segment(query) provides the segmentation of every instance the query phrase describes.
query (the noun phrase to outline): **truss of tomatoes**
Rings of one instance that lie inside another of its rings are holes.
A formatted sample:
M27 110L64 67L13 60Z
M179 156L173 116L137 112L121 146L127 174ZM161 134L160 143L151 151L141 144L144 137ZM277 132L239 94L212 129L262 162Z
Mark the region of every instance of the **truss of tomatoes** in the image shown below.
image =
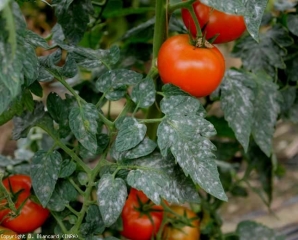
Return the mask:
M195 1L192 5L197 19L200 25L200 27L204 29L203 33L206 37L206 39L210 39L216 37L213 43L217 44L229 42L237 39L243 34L246 29L245 22L243 16L230 14L225 13L212 8L204 4L199 1ZM193 36L196 36L197 32L194 21L191 16L190 12L186 9L182 9L181 11L184 24L189 29Z
M176 35L169 38L163 43L158 53L157 64L159 74L163 83L169 83L179 87L186 92L196 97L204 97L211 94L220 84L225 72L225 61L223 56L216 46L214 46L203 39L199 39L195 41L188 34L179 34L181 35Z
M27 233L32 232L42 225L49 216L49 210L43 207L38 203L34 202L31 198L31 186L32 186L30 177L26 175L13 175L3 180L3 184L7 190L11 193L12 198L15 203L15 207L20 211L18 217L11 217L11 210L7 208L3 209L2 208L6 203L5 199L1 203L0 219L1 225L12 230L17 233Z

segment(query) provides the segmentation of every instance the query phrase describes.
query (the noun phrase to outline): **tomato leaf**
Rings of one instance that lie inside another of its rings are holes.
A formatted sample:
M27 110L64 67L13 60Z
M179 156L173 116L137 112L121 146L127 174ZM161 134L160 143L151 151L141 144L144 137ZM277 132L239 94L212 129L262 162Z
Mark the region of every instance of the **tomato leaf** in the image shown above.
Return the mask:
M161 102L161 111L166 114L165 119L160 124L157 131L158 139L158 145L163 156L167 156L170 150L183 170L185 174L190 176L194 182L198 184L206 191L212 195L222 200L227 200L227 198L220 182L216 164L215 161L215 156L213 152L216 148L215 147L208 138L215 134L216 132L212 124L211 124L200 115L198 115L199 109L201 108L200 103L197 99L186 96L172 96L168 98L164 98Z
M96 86L97 90L106 94L106 98L112 100L117 100L124 96L126 89L129 85L134 85L138 83L142 80L142 75L133 71L124 69L118 69L114 70L108 71L101 76L96 82ZM120 95L115 98L116 97L109 98L109 94L113 93L113 91L118 90L120 89L122 90ZM124 87L125 91L122 91Z
M233 50L233 56L237 57L241 57L243 65L246 69L255 72L261 71L265 71L273 77L276 73L275 68L285 69L286 67L283 58L285 57L287 52L285 48L289 46L293 43L293 39L289 35L288 31L280 25L274 25L273 27L264 33L260 34L260 39L259 43L255 42L249 35L236 42L236 44Z
M126 151L117 151L115 145L112 146L111 151L110 153L113 158L118 161L126 159L134 159L142 157L148 155L153 152L157 145L156 144L156 143L147 137L146 137L136 146Z
M274 132L274 128L277 120L278 115L280 111L279 103L281 96L278 90L278 85L276 85L268 75L264 73L258 73L257 75L253 75L255 82L257 86L254 92L254 112L252 118L253 118L252 133L254 139L259 146L266 155L270 156L272 149L272 140ZM270 94L267 93L270 92Z
M130 117L126 117L120 125L118 134L116 138L115 143L116 150L120 152L125 151L131 149L135 147L144 139L146 132L147 128L146 125L138 123L138 121L134 118Z
M201 0L201 1L209 6L213 7L218 10L229 13L239 15L243 15L246 23L247 29L251 36L258 42L259 28L261 24L262 18L267 5L267 0L253 0L249 1L243 0L227 0L223 2L224 1L218 0Z
M59 174L59 178L66 178L72 175L72 174L76 169L77 166L75 162L70 160L71 159L67 159L63 160Z
M154 153L148 156L134 160L130 160L121 162L123 164L139 167L139 169L130 171L127 177L127 181L129 185L136 189L141 190L156 204L160 204L161 197L165 199L171 203L175 203L180 204L187 202L199 202L199 196L193 183L190 178L186 177L184 173L179 166L175 165L175 159L170 157L166 158L162 157L159 153Z
M109 174L104 174L101 178L98 184L97 194L99 207L104 222L107 227L111 226L117 220L121 213L126 200L127 195L127 191L126 184L124 180L119 178L114 179L113 175Z
M87 149L80 144L79 147L79 152L80 156L81 156L85 159L89 159L101 154L105 150L109 143L109 136L105 134L98 134L97 136L96 134L97 144L97 148L95 153L92 153Z
M296 36L298 36L298 30L297 26L298 22L298 15L294 14L296 15L292 14L289 14L287 18L287 26L290 32Z
M91 2L87 0L78 1L58 0L53 0L51 5L55 7L55 11L58 21L58 23L62 26L63 30L65 36L67 41L75 45L80 41L84 34L87 29L87 25L89 22L89 14L93 13L93 8Z
M97 141L96 137L98 124L97 121L99 118L99 116L97 108L92 104L88 103L79 107L75 107L71 109L69 116L69 125L71 129L75 136L82 145L87 149L93 153L96 153L97 147Z
M42 205L45 207L48 203L55 188L56 183L58 179L58 174L61 168L62 158L59 152L55 151L51 152L50 153L42 150L37 151L32 159L30 174L32 181L32 185L35 193Z
M47 205L47 208L51 209L49 210L60 212L64 210L65 209L65 205L69 204L70 201L75 201L78 195L77 191L76 190L70 182L66 180L58 180L57 185L56 183L55 189Z
M221 93L221 107L224 113L225 118L234 132L237 139L241 144L246 152L249 144L249 138L251 133L252 125L253 120L252 117L254 110L254 91L253 93L254 86L254 82L250 78L250 74L234 70L227 71L220 87Z
M243 221L238 224L236 232L241 240L260 239L277 240L281 240L285 239L285 236L279 234L273 230L259 223L258 223L251 221Z
M152 105L155 101L155 96L156 92L154 83L152 78L147 77L147 78L144 79L135 86L132 91L131 96L132 101L136 103L139 108L147 108Z

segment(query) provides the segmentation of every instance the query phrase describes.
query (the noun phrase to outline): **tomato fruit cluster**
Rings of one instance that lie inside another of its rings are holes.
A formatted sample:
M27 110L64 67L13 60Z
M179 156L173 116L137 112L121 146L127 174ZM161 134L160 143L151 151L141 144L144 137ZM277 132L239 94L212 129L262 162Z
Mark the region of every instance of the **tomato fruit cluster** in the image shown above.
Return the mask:
M218 37L212 42L216 44L229 42L237 39L243 34L246 29L245 22L243 16L228 14L214 9L200 2L201 1L197 1L193 3L194 12L199 22L201 28L204 28L204 34L206 35L206 39L210 39L216 36ZM197 32L194 21L191 16L190 12L186 9L182 9L182 18L185 25L195 37Z
M3 180L3 184L7 190L12 193L12 197L15 202L15 206L18 210L20 207L20 214L14 218L10 216L11 210L9 209L4 209L0 211L0 220L2 225L18 233L28 233L33 231L42 225L45 221L49 215L49 209L43 208L40 204L35 202L30 199L31 193L31 180L29 176L25 175L13 175ZM0 204L5 205L5 201Z
M122 211L122 215L123 229L121 235L131 240L150 240L158 231L160 227L163 217L163 210L162 206L153 204L144 193L133 188L132 188L126 201L124 207Z
M176 35L169 38L163 43L159 51L157 62L160 77L164 83L170 83L181 88L183 90L196 97L203 97L212 93L219 85L224 75L225 69L225 61L223 56L219 50L214 46L210 44L209 47L197 47L192 45L190 37L186 34L182 34L180 35Z

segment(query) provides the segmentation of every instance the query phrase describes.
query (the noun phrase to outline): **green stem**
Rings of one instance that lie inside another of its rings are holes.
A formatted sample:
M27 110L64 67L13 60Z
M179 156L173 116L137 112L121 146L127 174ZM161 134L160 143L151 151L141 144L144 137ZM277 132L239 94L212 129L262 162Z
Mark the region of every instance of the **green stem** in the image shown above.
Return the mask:
M196 32L196 37L198 38L202 38L203 36L199 22L195 14L195 12L193 7L192 5L187 8L190 13L195 25L197 33Z
M76 184L72 178L70 178L68 179L73 186L79 193L80 195L84 195L85 194L84 191L83 192L77 184Z
M183 1L170 5L168 9L169 9L169 12L170 14L174 12L175 10L183 8L188 8L197 0L190 0L186 1Z
M72 213L78 217L80 214L79 212L78 212L74 209L68 204L65 205L67 209L71 211Z
M156 118L154 119L136 119L141 123L159 123L165 118Z
M56 213L57 212L51 211L51 214L55 219L61 229L63 233L68 233L68 231L65 226L63 222L60 218Z

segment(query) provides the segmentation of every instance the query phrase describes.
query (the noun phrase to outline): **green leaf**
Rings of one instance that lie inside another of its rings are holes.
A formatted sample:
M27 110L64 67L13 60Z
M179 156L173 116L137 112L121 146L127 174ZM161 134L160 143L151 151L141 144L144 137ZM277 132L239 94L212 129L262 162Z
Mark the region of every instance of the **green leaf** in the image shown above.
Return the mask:
M96 137L98 124L97 121L99 118L99 114L97 108L92 104L88 103L79 107L75 107L71 109L69 116L69 125L72 131L77 139L85 148L89 150L93 153L96 153L97 147L97 141Z
M182 90L178 87L174 85L170 84L165 84L164 86L163 84L162 90L166 97L174 96L179 95L190 96L190 95Z
M80 156L81 156L85 159L90 159L95 157L98 155L102 154L104 150L105 150L109 143L109 136L106 134L99 134L96 136L97 140L97 148L95 153L91 153L88 149L85 148L81 145L79 145L79 152Z
M288 115L290 120L295 123L298 123L298 94L296 94L296 98L294 103L289 111Z
M148 155L154 151L157 145L156 144L156 143L147 137L145 137L137 146L129 150L120 152L116 150L116 148L114 144L111 150L111 156L118 161L120 161L126 159L134 159L142 157Z
M293 42L293 39L289 35L288 31L280 25L274 25L271 29L261 34L259 43L255 42L250 36L245 37L238 41L237 42L233 50L233 55L236 57L241 57L243 65L246 69L254 72L263 71L267 72L270 76L275 76L276 73L275 68L285 69L286 67L283 58L286 56L287 52L284 47L290 46Z
M35 102L35 107L33 112L29 112L27 111L23 113L20 117L14 117L13 121L14 123L14 127L12 135L12 137L15 141L16 140L22 137L26 137L28 132L29 131L31 127L35 126L36 124L44 115L45 114L44 109L43 103L39 102Z
M43 38L39 35L30 30L26 29L25 32L24 36L26 41L32 46L35 48L40 47L45 48L43 49L48 49L49 47L45 39Z
M69 202L74 201L77 199L78 194L76 190L72 184L69 181L65 180L58 180L53 193L46 207L53 211L60 212L64 210L65 209L65 205L69 204Z
M158 137L158 145L163 156L167 156L169 150L171 151L179 165L180 165L186 175L191 177L193 181L201 186L205 191L218 198L226 201L227 199L219 179L214 153L215 147L208 138L216 134L214 127L206 120L197 114L201 107L198 100L187 96L173 96L168 98L164 98L161 102L161 111L167 115L158 127L157 135Z
M298 21L298 15L290 14L287 17L287 26L290 32L296 36L298 36L298 25L297 27Z
M63 160L59 174L59 178L66 178L72 175L73 173L76 169L76 167L77 167L75 162L70 160L71 159L66 159L64 160Z
M243 0L227 0L223 2L224 1L218 0L201 0L202 2L219 10L225 12L238 15L243 15L245 20L246 26L248 31L253 38L258 41L258 37L259 29L262 19L265 10L267 5L267 0L253 0L249 1Z
M80 231L83 236L85 237L96 234L102 234L105 228L104 222L103 222L98 205L93 204L89 206L86 215L86 222L82 223L80 227Z
M247 150L253 121L252 114L253 116L254 107L253 103L254 99L254 83L251 79L251 75L248 73L235 70L228 70L226 73L224 78L220 87L221 93L221 107L224 113L225 118L234 132L237 139L241 144L246 152Z
M29 90L35 95L41 98L43 97L43 89L39 82L38 81L35 81L29 86Z
M141 124L134 118L130 117L126 117L120 126L118 134L115 141L115 146L117 151L122 152L120 151L125 151L135 147L136 146L144 139L146 132L147 128L145 124Z
M9 2L9 0L4 0L0 2L0 11L1 11L6 7Z
M281 98L280 94L278 90L278 86L273 81L271 77L264 73L259 73L256 75L254 75L254 79L257 85L255 92L254 105L254 109L252 130L252 134L256 142L267 156L270 156L272 149L272 140L275 129L274 130L277 119L277 117L280 111L279 103L279 99Z
M55 7L55 11L58 21L58 23L62 26L65 37L67 41L74 45L75 45L80 41L84 34L87 29L87 25L89 22L89 14L93 13L93 8L91 2L87 0L76 1L62 0L53 0L51 5Z
M22 159L11 159L5 156L1 155L0 156L0 167L6 167L16 165L21 163L25 161Z
M119 178L114 179L113 175L109 174L104 174L101 178L98 184L97 195L99 208L105 224L108 227L115 223L121 213L126 200L127 194L127 190L126 185L124 180Z
M259 223L251 221L243 221L238 224L237 229L236 231L238 235L240 240L262 239L271 240L281 240L285 239L284 236L279 235L278 233L271 229Z
M133 89L131 95L132 101L136 103L138 107L143 108L147 108L151 106L155 101L155 94L156 96L155 86L152 78L147 77L137 84Z
M114 91L125 87L125 89L130 85L134 85L139 83L142 79L142 75L136 72L130 70L122 69L115 69L117 70L112 70L105 73L96 81L96 88L101 92L105 93L106 95L110 94ZM122 91L123 93L121 97L125 94L126 91ZM107 95L106 97L109 99Z
M24 105L24 106L28 111L32 112L34 109L35 101L34 103L33 97L31 93L28 89L24 89L26 90L23 90L22 101Z
M41 128L45 131L52 136L56 137L54 138L59 138L59 136L55 128L54 127L53 120L48 113L45 113L43 116L36 121L35 125Z
M136 166L137 170L133 170L128 173L127 180L128 184L134 188L141 190L156 204L160 204L161 197L165 199L171 203L181 204L187 202L199 202L199 196L195 187L193 183L190 178L186 177L184 173L179 166L177 166L173 158L166 158L162 157L159 153L152 153L154 154L135 160L122 161L122 165L123 164L131 166Z
M23 112L24 110L22 100L19 99L21 98L17 98L11 102L8 107L0 116L0 126L4 124L10 120L14 117L16 116L20 116Z
M36 152L33 158L30 171L30 175L32 180L32 185L35 193L42 205L45 207L48 203L55 188L56 183L58 179L58 174L61 168L62 158L59 152L55 151L50 153L45 151L39 150L41 151Z
M284 11L294 8L297 3L296 1L282 0L277 0L275 1L274 2L274 8L279 11Z
M233 131L226 120L222 117L210 116L211 117L206 117L206 121L207 119L214 127L217 133L217 136L220 137L226 137L231 139L235 139L235 135Z
M288 110L292 107L295 101L296 95L296 88L294 87L289 87L279 91L282 97L282 101L280 103L280 108L282 113L285 114L286 114Z

